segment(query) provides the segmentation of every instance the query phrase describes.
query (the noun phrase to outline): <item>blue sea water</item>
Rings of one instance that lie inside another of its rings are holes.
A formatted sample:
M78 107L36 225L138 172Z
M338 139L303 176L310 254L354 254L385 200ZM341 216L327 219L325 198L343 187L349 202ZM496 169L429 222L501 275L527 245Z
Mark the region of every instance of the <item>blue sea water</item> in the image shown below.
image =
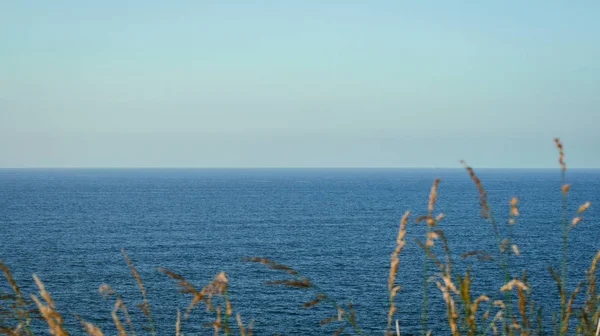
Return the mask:
M35 293L31 274L36 273L46 285L69 327L77 333L81 330L72 312L101 326L107 334L116 334L110 316L114 301L98 294L98 286L106 282L121 294L136 323L145 323L136 305L142 299L120 250L125 247L146 286L151 312L159 335L173 334L177 309L185 310L191 297L178 293L175 282L156 269L160 266L181 274L199 289L221 271L227 272L234 313L239 312L246 324L253 319L255 334L313 335L331 333L340 323L319 326L319 321L337 313L325 303L309 309L299 307L316 296L313 290L264 285L264 281L287 278L287 274L240 260L246 256L264 256L293 267L341 303L352 302L358 324L369 334L381 334L387 318L387 282L390 252L394 249L399 219L406 210L412 210L405 247L401 253L397 283L402 286L396 300L402 333L407 335L420 333L423 283L423 252L413 239L424 240L424 223L415 223L414 218L427 212L427 199L433 178L441 177L435 213L445 213L439 225L448 238L454 266L462 272L468 265L474 278L473 296L486 292L493 300L504 280L495 262L459 258L462 252L484 249L493 255L497 249L490 224L480 217L477 191L464 170L444 169L5 169L0 171L0 257L27 293ZM502 236L508 234L508 200L518 195L520 214L512 230L522 255L511 257L511 274L518 275L526 268L535 300L543 304L548 319L558 294L546 267L560 268L561 240L560 170L500 170L486 169L477 171L487 191ZM584 271L600 245L600 170L568 170L567 180L571 187L568 198L569 220L580 204L588 200L592 203L582 220L569 234L569 289L584 278ZM446 316L438 289L430 283L430 328L443 336ZM185 334L210 334L212 329L201 326L213 318L200 306L181 324ZM0 290L9 291L8 285L2 280ZM434 252L441 253L439 240Z

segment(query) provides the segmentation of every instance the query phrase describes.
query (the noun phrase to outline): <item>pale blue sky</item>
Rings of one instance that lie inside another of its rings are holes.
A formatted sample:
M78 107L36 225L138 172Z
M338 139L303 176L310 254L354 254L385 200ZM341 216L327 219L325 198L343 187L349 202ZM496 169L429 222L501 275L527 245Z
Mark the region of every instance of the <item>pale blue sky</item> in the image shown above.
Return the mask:
M463 158L478 167L554 167L557 161L552 139L556 135L564 140L570 167L600 167L600 1L253 1L21 1L2 1L0 5L0 167L454 167Z

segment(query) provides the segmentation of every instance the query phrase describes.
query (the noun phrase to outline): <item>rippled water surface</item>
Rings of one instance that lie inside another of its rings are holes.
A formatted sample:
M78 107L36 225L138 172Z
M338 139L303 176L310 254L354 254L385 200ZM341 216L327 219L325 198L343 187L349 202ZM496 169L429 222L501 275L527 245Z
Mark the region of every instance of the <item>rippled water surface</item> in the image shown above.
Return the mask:
M276 333L304 335L324 334L337 328L336 323L320 327L318 321L336 313L327 304L304 310L300 305L314 297L314 291L264 285L263 281L285 278L285 274L240 259L245 256L264 256L294 267L341 303L351 300L355 308L358 324L370 334L380 334L385 325L387 310L387 274L400 216L409 208L413 214L408 230L408 244L401 253L398 282L403 286L397 297L398 317L404 334L419 333L423 276L423 254L413 239L423 239L424 225L413 222L415 217L426 212L429 189L434 177L442 178L436 211L446 215L439 225L447 234L455 265L461 270L470 265L474 279L474 294L485 292L494 297L503 279L494 263L460 259L460 253L472 250L486 250L494 254L494 238L489 224L480 218L476 189L463 170L406 169L392 170L313 169L197 170L104 170L84 169L62 170L0 170L0 258L10 267L26 292L33 292L31 274L35 273L43 280L70 327L80 331L72 312L102 326L108 335L115 333L110 317L113 301L104 299L98 292L99 284L108 283L121 293L137 321L142 318L134 306L142 299L119 249L125 248L136 266L147 288L153 318L160 335L173 333L177 308L185 310L190 298L178 293L174 282L155 268L160 266L181 274L200 288L220 271L225 271L230 279L230 294L234 309L247 322L253 319L255 332L263 336ZM526 267L536 300L547 303L556 296L556 287L545 269L549 266L560 268L560 176L558 170L479 170L479 174L489 194L495 216L503 233L507 235L508 199L517 194L521 214L512 230L522 255L512 258L511 266L516 276ZM600 245L600 170L570 170L566 177L572 185L569 197L569 217L573 216L578 205L589 199L593 203L580 224L570 233L569 268L570 287L583 278L583 271ZM202 324L211 320L201 306L182 324L183 331L189 334L211 334ZM430 328L437 330L444 325L445 313L436 288L432 283ZM7 291L7 283L1 282L0 288Z

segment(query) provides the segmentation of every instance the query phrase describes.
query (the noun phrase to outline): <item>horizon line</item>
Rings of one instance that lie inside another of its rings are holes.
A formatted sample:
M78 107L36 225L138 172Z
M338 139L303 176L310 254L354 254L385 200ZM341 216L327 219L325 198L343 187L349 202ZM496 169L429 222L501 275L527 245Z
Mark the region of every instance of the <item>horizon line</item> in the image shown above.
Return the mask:
M139 170L143 169L154 170L267 170L271 169L284 170L296 170L300 169L313 170L321 169L328 170L379 170L388 170L397 169L401 170L414 169L436 170L440 169L449 170L461 170L466 168L457 166L447 167L417 166L325 166L321 167L317 166L227 166L217 166L213 167L209 166L146 166L20 166L22 167L15 166L11 167L0 167L0 170L84 170L102 169L109 170ZM480 167L474 166L470 166L477 169L495 169L518 170L559 170L561 167L496 167L484 166ZM567 170L598 170L600 167L568 167Z

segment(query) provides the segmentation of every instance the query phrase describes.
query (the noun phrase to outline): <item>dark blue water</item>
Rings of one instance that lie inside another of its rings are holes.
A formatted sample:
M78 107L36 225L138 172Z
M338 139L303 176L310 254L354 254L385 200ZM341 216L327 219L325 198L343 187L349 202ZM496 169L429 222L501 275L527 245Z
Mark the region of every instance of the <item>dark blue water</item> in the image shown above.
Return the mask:
M102 326L107 334L115 334L110 317L113 300L104 300L98 292L99 284L108 283L121 293L137 321L143 322L135 306L142 299L119 249L126 248L147 287L151 310L159 334L173 334L176 310L186 308L189 298L178 292L174 282L155 268L161 266L181 274L200 288L221 270L228 274L234 311L239 312L246 323L253 319L257 334L323 334L337 328L336 324L321 326L317 322L336 313L324 304L306 310L299 306L314 297L314 291L264 285L263 281L285 278L283 274L260 265L241 261L243 256L264 256L294 267L342 303L352 299L359 325L370 334L380 334L385 325L387 309L387 278L390 252L394 249L399 217L409 208L414 213L408 229L408 244L401 254L398 281L402 288L397 297L398 317L405 335L420 331L423 253L412 239L423 239L424 225L414 223L415 216L426 213L428 192L434 177L442 178L436 211L446 215L439 225L447 234L457 268L463 270L469 264L475 279L473 296L484 293L496 298L503 278L495 263L472 260L461 261L458 254L472 250L486 250L494 254L494 241L490 225L480 217L476 189L463 170L343 170L339 169L285 170L0 170L0 256L27 292L34 292L31 276L34 272L43 280L70 327L79 332L77 321L70 313L75 313ZM508 203L511 196L518 195L521 215L514 227L514 239L522 254L512 259L512 273L517 276L525 267L533 284L533 296L550 307L556 300L556 286L548 275L547 266L560 267L560 174L557 170L478 170L489 195L495 215L503 234L507 233ZM584 270L599 247L600 170L570 170L566 177L572 185L569 195L569 219L573 216L578 205L589 199L592 203L583 220L569 235L569 288L584 277ZM187 334L210 333L202 324L212 319L200 306L181 327ZM432 285L430 329L439 330L445 325L445 313L436 288ZM0 288L8 290L6 283L2 282Z

